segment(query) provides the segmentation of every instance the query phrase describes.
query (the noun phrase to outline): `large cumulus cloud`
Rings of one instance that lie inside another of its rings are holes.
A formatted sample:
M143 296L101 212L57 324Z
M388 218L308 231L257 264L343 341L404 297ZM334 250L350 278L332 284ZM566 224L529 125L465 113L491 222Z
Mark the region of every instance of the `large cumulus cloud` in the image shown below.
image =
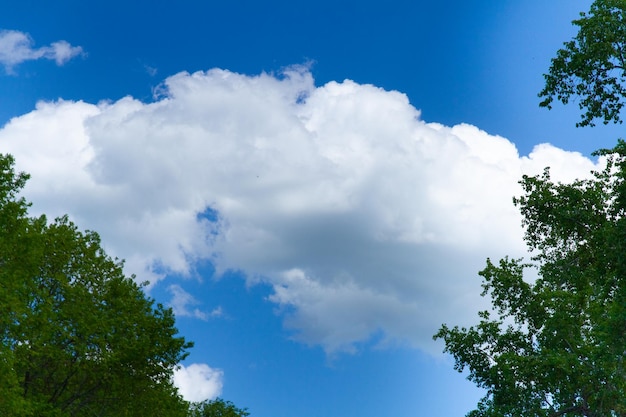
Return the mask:
M464 323L480 306L478 272L487 257L524 254L519 216L510 199L520 192L517 182L523 174L536 174L549 165L557 179L568 180L588 174L595 164L582 155L539 144L529 156L520 156L512 142L464 124L451 127L425 122L403 94L349 81L333 82L317 87L307 69L293 68L280 75L247 76L217 69L192 74L180 73L165 80L154 103L144 103L128 97L118 101L93 104L62 101L39 104L33 112L12 120L0 132L0 150L16 155L18 167L33 174L25 193L34 203L33 210L54 214L69 213L81 226L99 231L109 252L127 259L127 269L156 284L168 274L192 275L196 260L211 259L219 273L232 268L244 272L251 284L262 282L275 288L272 296L294 337L304 343L319 344L329 352L348 350L374 336L379 344L403 342L428 350L432 349L431 335L442 322Z

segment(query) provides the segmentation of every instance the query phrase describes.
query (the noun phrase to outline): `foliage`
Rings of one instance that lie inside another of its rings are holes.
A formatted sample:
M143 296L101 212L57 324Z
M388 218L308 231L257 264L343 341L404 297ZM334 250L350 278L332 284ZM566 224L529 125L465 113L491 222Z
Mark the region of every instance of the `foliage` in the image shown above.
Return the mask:
M495 264L489 260L481 274L483 281L483 295L491 298L492 310L479 312L480 324L467 328L442 326L434 338L445 340L445 350L455 358L455 370L469 370L468 378L488 392L469 417L538 416L545 417L572 416L626 416L626 149L626 142L620 140L615 148L596 153L606 158L606 168L593 174L591 179L565 184L552 182L548 168L542 175L522 178L523 196L513 200L521 210L526 242L533 256L531 264L519 259L504 258ZM593 126L596 119L602 119L604 123L621 122L620 114L626 100L626 0L595 0L588 13L573 22L580 29L575 38L558 51L545 78L541 106L551 108L554 97L565 104L572 98L580 98L579 107L583 112L578 126ZM537 268L537 280L524 279L525 269Z
M245 417L251 414L245 409L239 409L231 402L219 398L209 401L205 401L191 404L190 408L189 417Z
M82 232L64 216L49 223L45 217L31 218L27 216L28 203L17 195L27 179L27 175L14 173L12 156L0 156L0 414L4 416L48 416L52 417L81 416L186 416L188 404L181 399L172 383L173 368L187 355L186 350L192 345L177 335L172 311L154 303L132 279L123 274L122 263L107 256L102 248L97 233Z
M539 277L533 282L523 279L523 273L530 265L520 260L506 258L494 264L488 259L486 267L480 274L483 280L483 295L491 296L493 311L481 311L479 324L469 328L443 326L434 337L445 340L445 351L453 354L456 370L469 369L468 378L488 391L475 410L467 415L472 417L519 416L626 416L626 143L621 140L613 150L599 152L609 160L605 169L594 173L591 179L565 184L552 182L548 168L542 175L522 178L524 195L514 200L521 210L527 243Z
M571 98L579 98L579 108L584 111L577 126L594 126L594 119L602 119L605 124L612 122L621 122L620 114L626 98L626 0L595 0L588 13L582 13L579 19L572 21L579 29L574 39L565 43L552 61L549 73L545 75L545 86L539 95L543 100L540 105L551 109L554 97L566 105Z

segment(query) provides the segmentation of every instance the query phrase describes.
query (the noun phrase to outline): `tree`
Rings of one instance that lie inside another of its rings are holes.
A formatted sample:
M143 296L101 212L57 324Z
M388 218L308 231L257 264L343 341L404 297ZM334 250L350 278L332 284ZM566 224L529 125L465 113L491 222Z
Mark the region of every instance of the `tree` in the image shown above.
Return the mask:
M8 416L19 415L32 415L32 411L22 396L17 376L14 371L15 361L15 356L8 343L10 336L8 329L11 322L11 314L19 304L16 282L10 279L5 279L5 262L0 262L0 342L0 394L0 415ZM23 173L16 175L12 169L13 159L9 156L0 158L0 260L15 247L21 233L25 226L25 218L27 207L25 200L17 197L17 193L26 183L28 176Z
M186 416L188 408L172 383L173 369L184 359L191 344L177 335L172 311L148 298L133 278L124 276L121 262L106 255L95 232L81 232L66 216L49 223L45 217L31 218L27 216L28 203L17 196L28 176L14 173L12 156L0 156L0 412L4 416L47 416L54 417L77 416Z
M620 140L615 148L595 153L606 158L606 167L588 179L566 184L552 182L548 168L542 175L522 178L524 195L513 202L521 209L526 242L533 256L530 262L506 258L494 264L488 259L485 269L479 273L483 280L483 295L491 298L492 310L479 312L479 324L468 328L442 326L434 338L445 340L445 351L453 355L457 371L469 370L468 378L488 392L469 417L515 416L572 417L626 416L626 142ZM626 0L596 0L588 13L573 22L580 29L575 38L558 51L546 76L546 85L540 96L545 98L540 105L550 108L555 97L566 104L573 97L580 97L579 108L584 111L578 126L593 126L594 119L621 123L620 113L626 100ZM535 281L523 279L526 268L537 268L538 277Z
M469 369L468 378L488 392L469 417L521 416L555 417L560 416L626 416L626 142L620 141L613 150L598 152L608 158L606 169L593 173L592 179L566 184L552 182L548 168L542 175L522 178L524 195L514 200L521 210L525 232L525 240L534 255L532 265L521 260L505 258L494 264L489 259L485 269L481 271L483 294L492 297L493 311L481 311L479 325L468 328L442 326L434 338L444 339L446 352L453 354L456 370ZM524 279L524 269L537 267L539 278L532 282Z
M581 13L581 17L572 23L580 28L574 39L565 43L563 48L558 51L550 66L549 73L545 75L545 88L538 94L545 99L539 104L550 109L555 98L566 104L573 98L581 99L578 103L583 113L577 126L594 126L594 119L602 119L605 124L612 122L622 122L620 115L626 96L626 0L595 0L588 13Z
M239 409L231 402L219 398L209 401L205 401L191 404L190 407L189 417L245 417L251 414L245 409Z

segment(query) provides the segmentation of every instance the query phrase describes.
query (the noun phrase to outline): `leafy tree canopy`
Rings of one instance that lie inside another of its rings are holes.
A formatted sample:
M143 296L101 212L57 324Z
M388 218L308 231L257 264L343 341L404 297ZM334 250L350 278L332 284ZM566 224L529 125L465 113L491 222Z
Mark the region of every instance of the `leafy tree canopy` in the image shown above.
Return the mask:
M469 370L468 378L488 392L469 417L502 417L525 416L550 417L605 417L626 416L626 142L619 140L615 148L595 153L606 158L606 167L588 179L566 184L552 182L548 168L539 176L524 176L521 182L525 194L513 201L521 209L526 243L533 256L530 263L507 258L494 263L488 260L485 269L479 273L482 278L483 295L491 298L492 310L479 312L479 324L468 328L442 326L434 338L445 340L445 351L453 355L457 371ZM541 105L550 108L554 97L565 103L578 96L580 109L584 112L578 126L593 126L595 119L621 123L620 114L626 99L626 0L596 0L588 13L573 22L579 29L577 36L558 51L546 76ZM524 270L537 267L537 280L524 280Z
M525 240L535 255L532 259L540 277L533 282L524 279L523 272L531 265L519 260L506 258L497 262L488 261L485 269L481 271L483 294L492 298L493 310L479 313L480 321L478 325L468 328L442 326L434 337L444 339L446 352L453 354L456 370L469 369L468 378L488 392L475 410L467 415L472 417L529 416L555 417L560 416L626 416L626 143L621 140L613 150L599 152L609 158L606 168L593 174L591 179L565 184L552 182L548 169L540 176L523 176L524 195L514 201L521 211L525 228Z
M209 401L205 401L191 404L190 408L189 417L245 417L250 415L246 408L242 409L236 407L232 402L219 398Z
M626 0L595 0L588 13L582 13L579 19L572 21L579 29L577 35L563 46L552 61L549 71L545 76L545 87L538 95L543 98L540 106L550 108L555 98L565 104L574 98L579 99L578 104L583 113L577 126L593 126L596 119L601 119L605 125L610 122L622 122L620 115L626 96Z
M28 203L18 195L28 176L14 173L12 156L0 155L0 416L66 417L73 416L149 416L187 416L188 405L179 395L172 383L172 374L175 367L185 357L191 344L177 335L172 310L154 303L132 279L123 275L122 264L106 255L95 232L80 232L65 216L49 223L45 217L32 218L27 215Z

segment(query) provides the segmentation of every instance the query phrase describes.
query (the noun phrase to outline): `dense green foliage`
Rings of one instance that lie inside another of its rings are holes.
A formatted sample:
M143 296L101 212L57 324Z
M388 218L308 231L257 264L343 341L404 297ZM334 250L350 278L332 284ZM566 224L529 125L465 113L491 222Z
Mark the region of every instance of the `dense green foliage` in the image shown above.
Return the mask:
M445 341L445 351L453 354L456 370L469 370L469 379L488 392L469 417L522 416L598 416L626 416L626 158L626 143L620 140L614 149L598 152L608 158L606 169L593 173L592 179L566 184L552 182L547 168L543 175L522 178L524 196L513 200L522 212L526 243L533 254L532 263L506 258L494 264L488 259L486 268L479 273L483 280L483 295L491 298L493 309L479 313L480 323L469 328L443 326L435 336ZM579 27L578 35L558 51L546 79L541 106L550 107L554 97L566 104L573 97L578 97L580 109L584 111L579 126L592 125L594 120L621 122L620 116L626 97L626 0L595 0L589 12L573 23ZM537 267L538 279L524 280L524 270Z
M547 168L543 175L522 178L523 196L514 200L522 212L526 243L533 255L531 263L506 258L494 264L488 259L486 268L480 272L483 280L483 295L491 298L493 309L479 313L480 323L469 328L443 326L434 337L444 339L446 352L452 353L457 371L469 370L468 378L488 392L475 410L469 413L471 417L557 416L605 417L626 416L626 142L620 140L615 148L597 152L607 158L606 168L593 174L591 179L565 184L552 182ZM566 104L572 97L580 98L579 106L584 112L579 126L591 125L599 117L605 122L621 122L620 113L626 101L626 0L595 0L589 12L573 23L579 27L578 35L558 52L546 77L542 106L550 107L554 97ZM523 279L527 268L537 268L537 280Z
M488 392L470 417L501 416L626 416L626 144L621 141L615 149L603 153L611 154L606 170L595 172L592 179L566 184L552 182L548 169L543 175L523 178L524 195L515 201L523 213L527 244L534 254L533 263L538 269L538 278L533 283L523 279L523 272L528 266L520 260L504 259L495 264L490 261L480 274L483 279L483 294L491 297L494 312L480 312L480 323L468 329L443 325L435 337L445 340L445 350L454 356L456 370L469 369L469 379Z
M550 108L555 97L565 105L573 98L578 99L579 108L584 111L578 126L594 126L594 119L602 119L605 124L611 122L621 122L620 114L626 98L626 0L595 0L588 13L581 13L581 17L573 22L579 29L574 39L565 43L563 48L558 51L545 78L545 87L539 95L544 98L540 106Z
M245 417L251 414L245 409L238 409L232 402L217 398L218 399L191 404L190 408L189 417Z
M44 217L32 218L27 215L28 204L17 195L27 179L27 175L14 173L13 160L10 156L0 156L0 416L64 417L69 416L186 416L189 406L179 395L172 383L172 374L175 367L185 356L190 344L177 335L172 311L154 303L133 280L123 274L122 264L105 255L96 232L80 232L65 216L50 223Z

